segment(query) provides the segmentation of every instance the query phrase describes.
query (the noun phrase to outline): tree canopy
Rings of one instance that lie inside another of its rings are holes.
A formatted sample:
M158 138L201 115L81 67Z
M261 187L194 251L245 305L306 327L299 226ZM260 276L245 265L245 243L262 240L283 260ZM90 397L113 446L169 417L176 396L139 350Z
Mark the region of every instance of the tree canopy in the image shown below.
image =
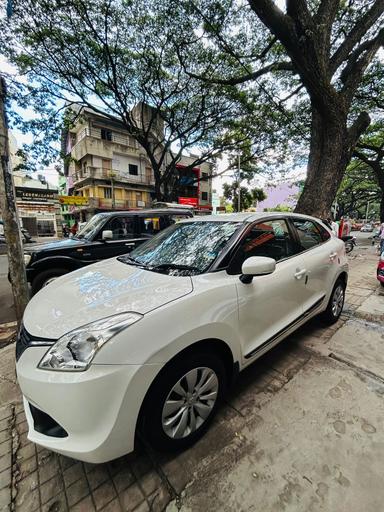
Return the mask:
M33 106L39 116L23 126L37 134L36 155L46 151L49 134L55 133L62 120L58 107L63 108L63 101L89 106L119 119L145 150L154 170L157 196L164 195L176 164L184 150L194 150L198 155L190 167L218 157L225 151L242 153L242 165L255 160L252 172L281 169L290 170L293 165L308 162L308 177L297 210L326 217L358 140L376 113L383 89L383 69L376 55L384 37L382 26L384 0L286 0L284 9L271 0L220 0L213 2L206 0L149 0L144 6L140 0L13 0L13 16L0 22L0 42L8 59L16 65L21 78L14 86L14 97L23 107ZM132 113L137 103L151 106L149 119ZM233 157L229 164L237 165Z
M21 107L32 107L38 115L27 122L20 116L14 115L14 119L26 131L31 130L35 137L30 160L54 157L54 150L49 141L58 139L63 121L69 126L72 118L64 116L65 108L72 105L86 106L113 119L117 118L144 149L154 171L157 198L162 199L170 194L169 188L176 165L185 151L193 151L194 156L188 166L192 169L206 161L213 161L229 150L241 151L244 164L251 154L246 157L248 141L257 137L259 141L258 147L272 147L272 142L266 143L266 132L273 134L277 127L276 120L265 118L265 105L257 103L252 95L242 95L233 88L217 84L208 84L191 76L183 70L177 57L183 42L177 39L178 29L175 23L180 10L175 2L154 0L144 10L142 1L76 0L13 0L12 17L0 22L0 41L9 60L17 67L18 78L8 77L13 98ZM263 123L249 122L264 117ZM191 57L198 61L202 56L198 54Z
M230 184L226 183L223 184L223 195L226 200L231 202L232 207L234 211L242 211L250 208L251 207L256 206L257 202L265 200L267 196L262 189L256 188L251 189L245 186L240 186L240 210L239 207L238 197L239 191L239 182L234 182Z

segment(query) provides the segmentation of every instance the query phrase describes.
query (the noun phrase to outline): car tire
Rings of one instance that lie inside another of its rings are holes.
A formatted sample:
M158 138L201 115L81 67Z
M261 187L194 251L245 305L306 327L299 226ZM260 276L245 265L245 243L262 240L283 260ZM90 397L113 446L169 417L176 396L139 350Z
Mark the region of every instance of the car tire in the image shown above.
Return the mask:
M337 322L342 312L344 304L345 296L345 291L346 285L340 278L336 283L332 291L331 296L328 303L327 308L321 315L321 319L326 325L331 325Z
M213 418L226 389L227 378L224 364L220 357L212 353L186 353L181 357L177 357L164 367L150 388L143 405L139 426L139 434L155 449L161 451L175 451L184 449L192 445L204 434Z
M48 269L50 270L43 271L36 276L32 283L31 287L32 295L34 295L42 288L47 285L49 281L61 276L69 272L69 270L61 268Z

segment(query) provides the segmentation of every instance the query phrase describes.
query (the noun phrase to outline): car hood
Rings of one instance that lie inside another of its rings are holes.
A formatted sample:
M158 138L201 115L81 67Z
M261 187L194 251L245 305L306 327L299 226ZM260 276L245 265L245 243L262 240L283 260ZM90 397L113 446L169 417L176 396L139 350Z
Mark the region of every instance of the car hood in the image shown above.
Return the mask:
M76 239L67 239L63 240L59 240L51 242L45 242L28 244L28 246L24 247L24 252L27 253L56 250L66 249L70 249L79 246L83 245L87 241Z
M89 323L121 312L132 311L145 314L167 303L175 300L193 291L192 281L190 277L178 277L149 271L123 263L114 258L96 263L61 277L39 291L30 301L25 311L23 320L26 330L34 336L56 339L74 329Z

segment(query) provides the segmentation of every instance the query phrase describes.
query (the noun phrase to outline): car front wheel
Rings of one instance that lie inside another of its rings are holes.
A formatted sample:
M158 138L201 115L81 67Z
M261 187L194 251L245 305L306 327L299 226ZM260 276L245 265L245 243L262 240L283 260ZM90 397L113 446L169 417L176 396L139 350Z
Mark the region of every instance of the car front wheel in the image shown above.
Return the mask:
M175 359L166 366L152 385L144 404L141 425L141 432L146 440L156 449L169 451L187 448L199 439L205 432L216 411L219 402L223 395L226 385L226 376L224 364L218 356L208 353L193 354L193 353Z
M36 294L40 289L46 286L59 277L69 272L69 270L61 268L56 268L54 269L46 270L37 275L33 281L31 286L32 290L32 295Z
M332 292L327 308L321 316L321 317L325 324L331 325L338 321L343 309L345 297L345 286L344 281L338 280L335 285Z

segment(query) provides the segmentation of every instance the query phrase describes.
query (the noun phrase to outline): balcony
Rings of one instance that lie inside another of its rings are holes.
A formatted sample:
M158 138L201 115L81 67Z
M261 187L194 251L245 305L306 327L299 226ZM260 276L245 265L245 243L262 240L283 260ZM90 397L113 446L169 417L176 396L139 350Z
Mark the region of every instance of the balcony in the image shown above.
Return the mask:
M152 207L150 202L132 200L121 200L115 199L115 206L113 209L112 199L99 198L92 198L98 200L98 208L112 210L112 209L119 210L137 209L148 208Z
M150 176L146 173L140 173L137 175L130 175L128 171L123 173L119 171L90 166L85 167L87 168L75 171L72 175L73 182L76 186L82 181L89 179L99 179L112 180L116 183L134 184L151 186L154 185L154 177Z
M117 132L108 132L108 135L103 137L100 129L92 128L87 127L80 131L76 138L76 142L71 149L71 156L77 160L79 160L88 154L105 158L111 158L113 151L129 154L138 155L139 151L137 142L131 137L129 135Z
M70 210L73 214L82 210L97 209L112 211L115 210L119 211L124 210L150 208L152 203L138 200L121 200L115 199L115 203L114 208L112 199L102 198L88 197L88 206L84 206L80 207L76 206L71 206Z

